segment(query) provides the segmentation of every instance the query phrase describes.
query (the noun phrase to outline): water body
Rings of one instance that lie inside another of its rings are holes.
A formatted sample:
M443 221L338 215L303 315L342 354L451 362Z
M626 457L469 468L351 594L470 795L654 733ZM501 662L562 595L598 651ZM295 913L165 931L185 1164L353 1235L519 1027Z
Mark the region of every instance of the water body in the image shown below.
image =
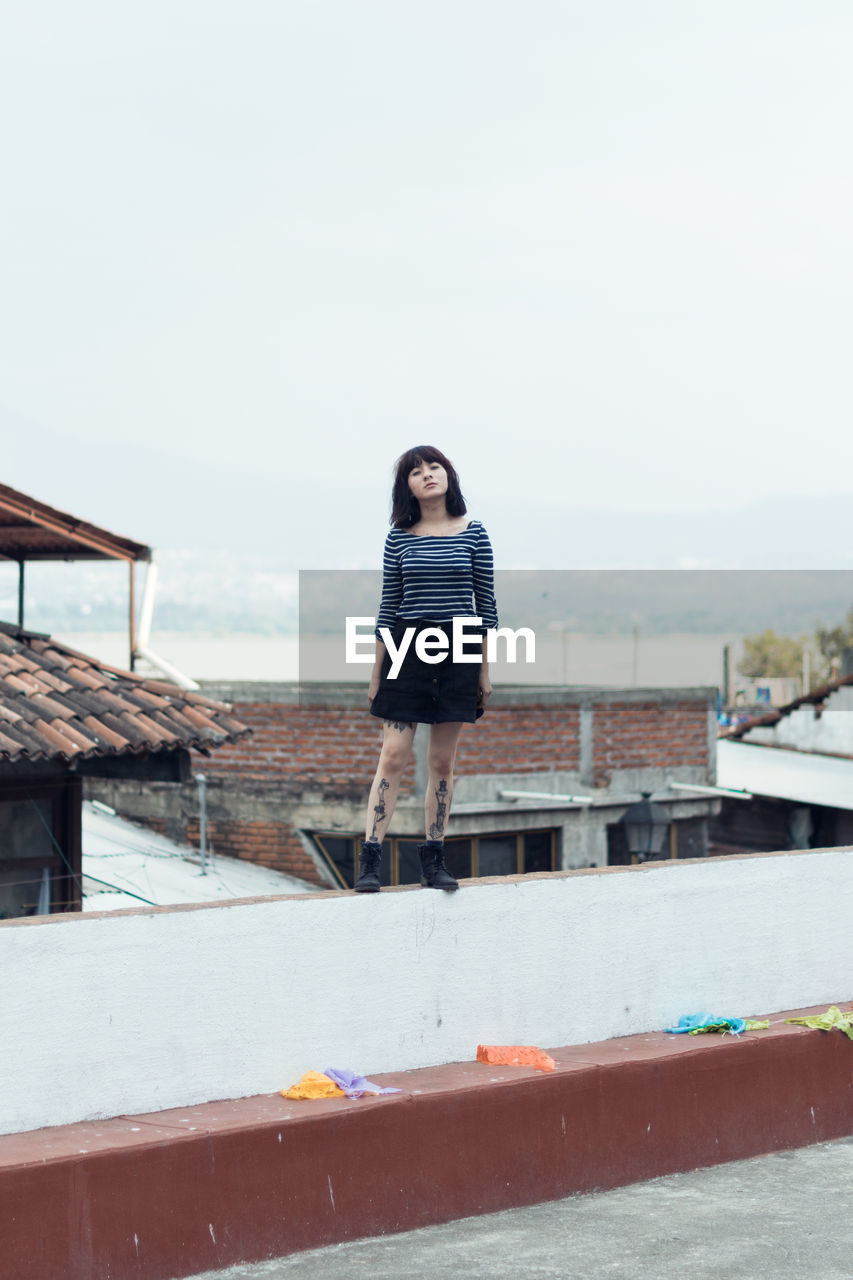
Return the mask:
M723 678L723 649L730 645L733 670L743 651L743 636L731 633L642 635L611 634L599 635L568 631L546 630L535 633L535 662L525 662L524 643L519 643L515 664L499 659L492 667L493 683L622 687L720 686ZM346 664L343 636L308 636L300 643L298 635L275 637L246 634L214 635L163 632L151 635L150 647L180 671L197 680L250 681L275 682L305 680L331 680L367 684L371 664ZM64 644L113 665L128 668L128 641L126 633L68 633L56 636Z

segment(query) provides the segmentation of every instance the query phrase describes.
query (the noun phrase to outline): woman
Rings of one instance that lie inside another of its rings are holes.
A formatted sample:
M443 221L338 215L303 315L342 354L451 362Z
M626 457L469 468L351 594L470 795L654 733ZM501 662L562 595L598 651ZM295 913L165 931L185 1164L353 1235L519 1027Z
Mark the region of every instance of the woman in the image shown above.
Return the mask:
M376 628L376 655L368 693L369 711L384 721L383 744L368 803L365 837L355 891L379 892L382 842L393 814L402 774L410 756L417 724L429 723L428 782L425 803L426 840L420 847L422 886L453 891L459 887L445 865L443 847L453 790L453 765L462 724L481 717L491 692L484 631L497 626L492 551L486 530L478 520L468 520L457 474L449 460L434 446L419 446L406 452L397 460L392 496L392 526L384 548L382 597ZM455 660L451 651L453 617L480 617L481 626L468 625L467 662ZM398 670L381 636L382 628L389 628L394 654L401 654L409 628L409 642ZM438 662L427 662L418 654L419 646L437 657L444 646L447 650ZM432 632L417 646L420 632Z

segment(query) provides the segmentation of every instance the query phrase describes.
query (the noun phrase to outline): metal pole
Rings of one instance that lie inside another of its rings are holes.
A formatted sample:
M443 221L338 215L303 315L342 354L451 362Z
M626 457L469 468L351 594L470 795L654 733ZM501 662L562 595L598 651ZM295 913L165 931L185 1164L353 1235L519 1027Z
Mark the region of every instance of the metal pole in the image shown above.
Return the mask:
M129 647L130 651L129 668L133 672L135 668L135 651L136 647L135 632L135 564L132 559L129 563Z
M206 776L202 773L195 775L199 793L200 856L202 876L207 874L207 814L206 791Z
M138 628L135 648L139 651L148 646L152 624L154 603L158 574L158 566L155 552L152 548L150 560L147 565L145 578L143 586Z
M24 599L25 577L25 563L22 559L19 563L18 605L18 627L24 629Z

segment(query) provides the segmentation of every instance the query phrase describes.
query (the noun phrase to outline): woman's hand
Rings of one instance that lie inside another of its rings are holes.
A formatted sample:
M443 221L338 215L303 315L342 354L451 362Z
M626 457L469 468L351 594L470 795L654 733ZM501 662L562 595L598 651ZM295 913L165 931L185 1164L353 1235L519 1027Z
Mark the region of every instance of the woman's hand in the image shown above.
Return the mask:
M375 698L378 692L380 681L380 671L374 670L371 676L368 688L368 693L367 695L369 706Z
M478 704L485 709L487 703L492 691L488 668L484 666L481 670L479 679L478 694Z

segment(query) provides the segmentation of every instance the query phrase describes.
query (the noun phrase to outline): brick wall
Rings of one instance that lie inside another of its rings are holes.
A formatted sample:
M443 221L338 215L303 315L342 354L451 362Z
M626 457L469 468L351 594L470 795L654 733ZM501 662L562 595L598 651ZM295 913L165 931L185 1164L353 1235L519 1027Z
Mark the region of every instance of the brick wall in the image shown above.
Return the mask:
M216 853L248 860L325 887L327 883L321 878L292 825L286 822L226 820L210 819L208 823L208 838ZM198 820L190 819L187 823L187 841L198 846L200 838Z
M360 709L348 707L305 706L272 702L234 702L233 715L253 730L252 735L217 749L210 757L194 756L193 767L213 778L282 782L286 780L288 786L329 788L346 797L365 795L375 773L382 736L382 724ZM413 784L415 766L411 764L404 778L400 794L404 796Z
M276 782L284 788L319 787L326 793L350 799L365 798L376 768L382 728L359 707L302 707L287 703L235 701L234 715L253 729L253 736L217 750L208 758L196 757L193 765L214 779ZM615 770L680 766L708 766L708 713L705 701L617 700L607 696L590 703L592 727L592 785L606 786ZM549 770L579 771L581 767L580 704L538 702L532 701L504 707L493 706L477 724L463 727L457 758L458 774L533 773ZM410 793L414 783L414 764L408 766L400 796Z
M249 780L287 780L288 785L331 787L348 796L366 794L375 773L382 736L381 725L359 709L302 708L283 703L233 703L233 715L253 729L252 736L216 750L209 758L195 756L194 767L213 777ZM459 773L535 772L550 768L576 770L579 766L579 707L531 705L523 708L493 708L475 725L464 726L458 751L457 766ZM414 764L409 765L400 794L405 795L414 784Z
M491 707L475 726L465 726L458 751L458 773L470 774L504 772L511 773L539 772L550 769L573 771L580 768L579 706L541 705L532 702L525 706Z
M239 858L265 866L324 888L328 887L328 881L321 876L292 824L286 821L232 819L209 817L207 825L207 841L216 855ZM200 823L196 812L185 812L167 819L134 812L131 804L123 804L118 800L123 815L144 826L179 843L200 847ZM189 799L195 809L195 787L189 790ZM97 784L88 788L97 796Z
M593 785L606 786L614 770L662 767L685 766L706 766L708 758L708 730L707 709L703 704L694 702L663 704L659 701L621 702L608 700L595 705L593 712Z

